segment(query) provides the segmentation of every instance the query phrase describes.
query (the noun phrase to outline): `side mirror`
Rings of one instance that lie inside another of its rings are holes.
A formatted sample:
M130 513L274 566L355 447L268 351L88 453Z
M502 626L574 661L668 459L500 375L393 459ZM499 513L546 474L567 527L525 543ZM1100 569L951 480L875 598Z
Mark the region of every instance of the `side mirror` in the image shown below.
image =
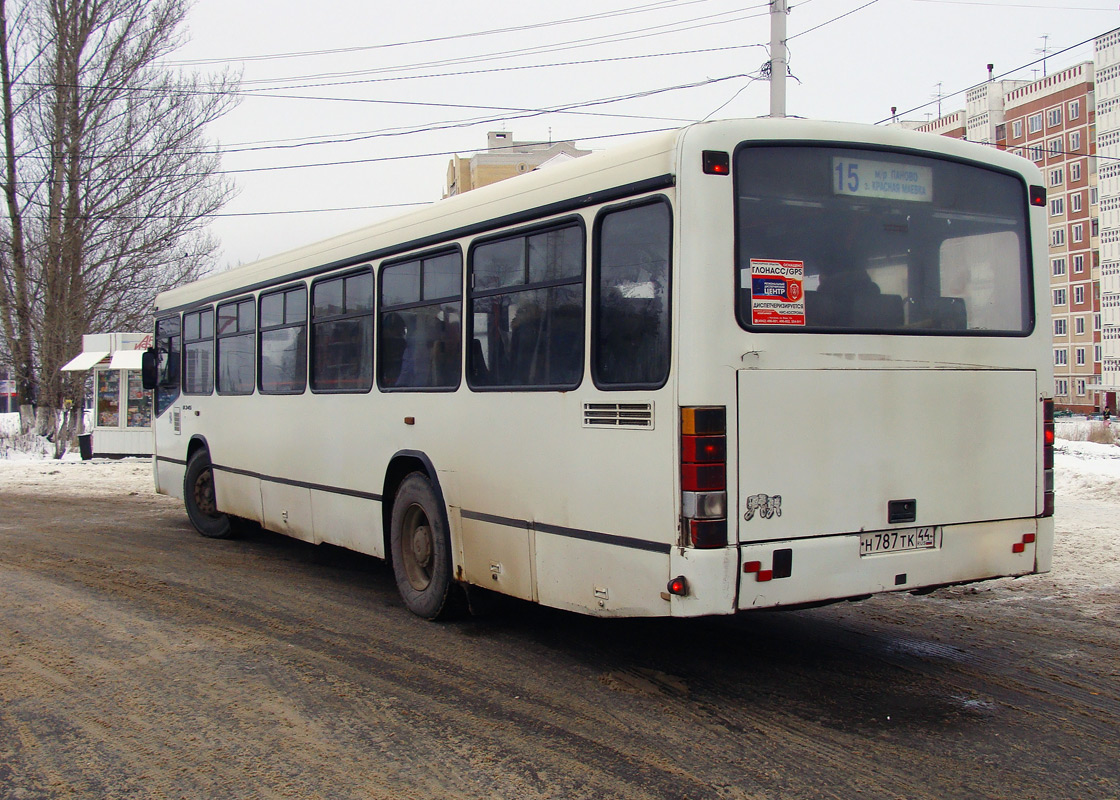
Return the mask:
M148 348L142 355L142 385L145 390L153 390L157 388L158 382L158 368L157 355L154 348Z

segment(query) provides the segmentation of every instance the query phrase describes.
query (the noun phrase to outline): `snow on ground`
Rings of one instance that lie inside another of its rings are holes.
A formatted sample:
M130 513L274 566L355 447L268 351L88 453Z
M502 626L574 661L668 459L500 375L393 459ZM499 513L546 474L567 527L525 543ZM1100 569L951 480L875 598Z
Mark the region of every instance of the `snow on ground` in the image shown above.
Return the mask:
M1045 579L1052 582L1054 593L1066 596L1114 594L1120 591L1120 445L1058 439L1055 458L1057 505L1055 522L1056 532L1053 572ZM58 461L50 458L47 452L5 451L5 443L18 429L18 414L0 414L0 491L40 492L48 503L51 496L91 494L153 494L152 461L145 458L80 460L75 452ZM1059 429L1059 434L1081 435L1079 430Z

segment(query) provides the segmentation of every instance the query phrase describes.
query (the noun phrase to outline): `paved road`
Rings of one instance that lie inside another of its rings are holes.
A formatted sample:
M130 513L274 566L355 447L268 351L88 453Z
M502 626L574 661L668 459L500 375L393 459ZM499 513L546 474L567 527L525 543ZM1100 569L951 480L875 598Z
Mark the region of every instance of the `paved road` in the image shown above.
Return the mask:
M1115 798L1120 796L1120 622L1116 596L1064 597L1045 576L942 591L930 597L892 596L805 612L766 613L700 621L604 621L514 604L489 617L442 624L424 623L403 609L388 569L375 560L259 532L237 541L213 542L193 534L180 507L166 498L120 492L43 497L32 487L0 486L0 798L840 798Z

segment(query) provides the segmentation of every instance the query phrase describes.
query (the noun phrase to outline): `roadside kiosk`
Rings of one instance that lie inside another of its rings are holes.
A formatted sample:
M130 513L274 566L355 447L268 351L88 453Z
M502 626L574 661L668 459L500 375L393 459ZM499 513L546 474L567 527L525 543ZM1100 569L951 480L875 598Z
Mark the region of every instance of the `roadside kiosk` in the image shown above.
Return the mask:
M149 456L153 453L151 393L142 390L141 361L143 352L152 345L151 333L109 333L83 335L83 352L62 367L63 371L93 371L92 438L88 447L83 444L82 458L94 457Z

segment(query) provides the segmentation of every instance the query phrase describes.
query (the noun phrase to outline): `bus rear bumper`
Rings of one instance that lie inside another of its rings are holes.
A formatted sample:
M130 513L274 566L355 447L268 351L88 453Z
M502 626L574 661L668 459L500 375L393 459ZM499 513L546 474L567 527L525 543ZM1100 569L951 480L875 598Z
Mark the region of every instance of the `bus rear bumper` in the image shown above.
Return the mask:
M1054 532L1053 518L1027 518L937 527L936 546L926 549L905 550L861 555L860 533L741 545L737 608L743 610L812 604L893 591L909 591L938 586L1049 571Z

